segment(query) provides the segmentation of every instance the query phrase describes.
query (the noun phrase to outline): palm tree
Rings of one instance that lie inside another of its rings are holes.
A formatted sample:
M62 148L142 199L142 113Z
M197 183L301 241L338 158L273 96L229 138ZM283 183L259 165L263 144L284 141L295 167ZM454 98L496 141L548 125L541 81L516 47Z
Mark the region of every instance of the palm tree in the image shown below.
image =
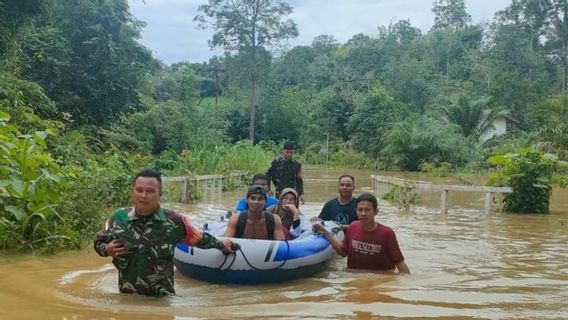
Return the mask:
M552 146L553 148L568 149L568 96L561 96L563 97L549 99L544 101L536 106L531 112L531 117L534 123L537 127L536 131L541 141Z
M508 112L503 107L491 108L489 106L492 98L487 96L483 96L476 100L474 100L465 95L460 95L455 103L442 108L448 120L459 127L462 134L467 137L473 136L478 139L484 132L493 127L493 123L497 117L508 115Z

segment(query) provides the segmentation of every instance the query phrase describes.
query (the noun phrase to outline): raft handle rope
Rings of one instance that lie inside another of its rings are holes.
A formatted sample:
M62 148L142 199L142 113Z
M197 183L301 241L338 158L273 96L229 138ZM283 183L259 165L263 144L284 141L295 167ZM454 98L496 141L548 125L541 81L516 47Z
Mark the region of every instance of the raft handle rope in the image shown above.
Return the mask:
M250 268L256 271L269 271L276 270L282 267L288 260L289 255L290 251L290 246L289 241L285 240L282 242L285 242L287 247L286 258L282 262L282 263L277 266L271 268L263 269L258 268L251 264L241 247L238 243L233 243L232 249L234 249L233 258L230 264L226 268L222 268L227 261L228 255L225 256L221 265L217 268L224 271L230 269L234 263L236 259L237 252L241 253L245 261Z

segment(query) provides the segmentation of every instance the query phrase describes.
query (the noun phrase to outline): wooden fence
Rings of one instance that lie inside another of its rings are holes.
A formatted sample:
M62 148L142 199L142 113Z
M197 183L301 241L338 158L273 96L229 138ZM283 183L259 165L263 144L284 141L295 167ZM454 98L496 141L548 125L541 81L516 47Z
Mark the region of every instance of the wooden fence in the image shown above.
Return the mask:
M223 187L226 186L230 179L235 179L241 181L245 175L245 173L239 172L235 172L228 175L215 174L213 175L187 176L166 177L162 177L162 181L164 185L170 183L180 183L181 185L179 196L177 198L177 202L189 203L191 199L190 195L192 191L191 189L200 188L204 190L212 189L218 192L222 191Z
M484 208L486 214L491 214L494 200L494 194L505 194L513 192L512 188L508 187L468 186L470 185L444 185L434 184L430 182L408 180L399 178L371 175L373 192L381 196L389 191L395 186L400 188L400 195L404 207L407 212L410 208L410 203L414 193L418 191L436 191L441 193L441 212L447 215L448 207L448 197L449 191L472 192L476 192L485 193L485 204Z

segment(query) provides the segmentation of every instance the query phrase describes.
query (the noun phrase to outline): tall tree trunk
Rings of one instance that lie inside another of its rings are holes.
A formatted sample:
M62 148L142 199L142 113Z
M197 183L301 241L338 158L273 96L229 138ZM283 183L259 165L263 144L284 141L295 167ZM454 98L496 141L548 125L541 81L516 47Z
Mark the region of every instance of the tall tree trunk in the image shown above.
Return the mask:
M254 145L255 141L255 122L257 102L256 92L257 80L257 74L256 51L257 48L256 43L256 38L253 32L252 43L253 43L252 47L252 51L251 53L252 57L251 61L252 63L251 74L252 72L251 81L251 85L250 118L249 135L249 139Z
M249 136L250 142L254 144L255 140L255 127L256 105L256 75L253 75L251 83L251 90L250 121L249 132Z

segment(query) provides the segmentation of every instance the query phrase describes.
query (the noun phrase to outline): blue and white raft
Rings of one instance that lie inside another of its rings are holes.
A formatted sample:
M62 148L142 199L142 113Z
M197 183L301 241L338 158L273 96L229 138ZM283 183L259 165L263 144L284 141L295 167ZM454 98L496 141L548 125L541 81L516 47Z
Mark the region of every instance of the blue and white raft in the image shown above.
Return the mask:
M296 239L289 241L279 241L244 239L232 238L233 242L238 244L240 248L233 254L225 255L218 250L205 250L189 246L184 243L178 245L175 250L174 257L174 263L178 271L184 275L196 279L216 283L222 283L245 284L249 285L282 282L310 276L323 270L332 258L334 250L330 244L323 236L312 233L311 226ZM227 225L226 220L209 224L205 224L202 230L211 233L221 240ZM342 241L344 236L339 225L331 221L325 221L324 225L334 236L337 240Z

